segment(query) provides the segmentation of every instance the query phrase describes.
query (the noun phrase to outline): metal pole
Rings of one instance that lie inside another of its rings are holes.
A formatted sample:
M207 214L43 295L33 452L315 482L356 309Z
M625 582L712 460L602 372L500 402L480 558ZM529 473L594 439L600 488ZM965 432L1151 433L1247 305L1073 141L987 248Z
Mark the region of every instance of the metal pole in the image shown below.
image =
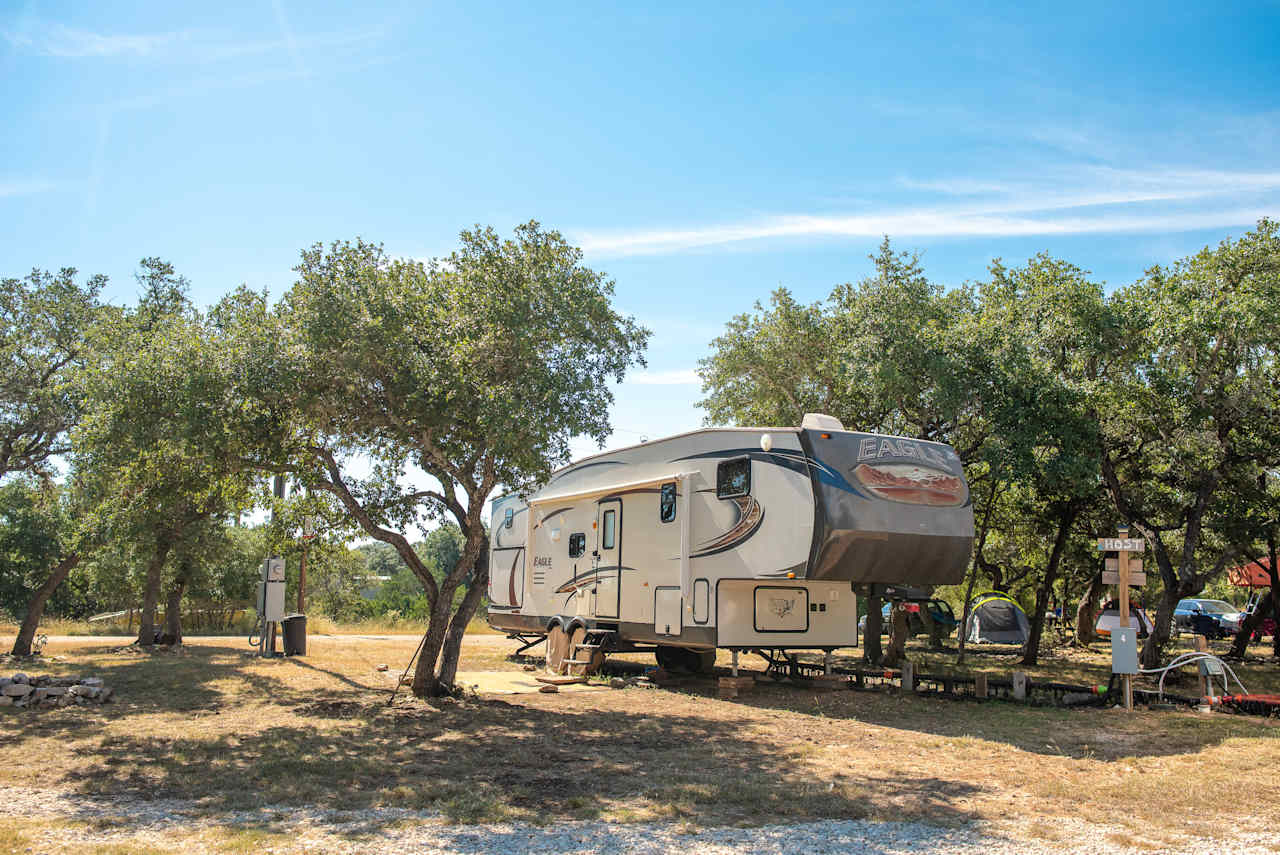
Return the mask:
M1130 577L1128 564L1129 556L1128 550L1122 549L1118 551L1119 605L1121 627L1128 630L1130 619L1129 586ZM1132 711L1133 707L1132 680L1132 675L1124 674L1123 681L1124 702L1126 710ZM1130 530L1126 527L1119 527L1120 538L1127 538Z
M309 542L304 540L302 550L301 556L297 597L297 607L296 612L302 615L305 611L306 571Z

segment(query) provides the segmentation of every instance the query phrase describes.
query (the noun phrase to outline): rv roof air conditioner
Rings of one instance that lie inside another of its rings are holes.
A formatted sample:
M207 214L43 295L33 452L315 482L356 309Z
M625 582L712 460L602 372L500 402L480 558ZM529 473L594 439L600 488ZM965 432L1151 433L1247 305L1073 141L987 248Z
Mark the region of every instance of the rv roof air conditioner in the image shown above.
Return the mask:
M809 430L838 431L845 431L845 428L840 420L830 415L819 413L806 413L803 418L801 428Z

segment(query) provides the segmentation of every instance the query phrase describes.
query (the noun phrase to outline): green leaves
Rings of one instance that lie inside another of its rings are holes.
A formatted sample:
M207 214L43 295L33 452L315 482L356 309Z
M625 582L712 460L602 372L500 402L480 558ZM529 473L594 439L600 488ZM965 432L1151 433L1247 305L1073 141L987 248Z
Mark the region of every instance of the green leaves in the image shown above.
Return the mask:
M0 477L13 472L48 474L50 458L67 452L66 433L81 415L82 403L79 374L91 349L91 329L101 313L96 297L107 280L97 275L79 285L74 268L65 268L56 274L36 270L23 279L0 279Z
M530 222L505 241L491 228L463 231L460 248L445 259L428 263L389 259L380 247L360 241L304 251L297 283L284 300L279 318L281 333L289 338L297 373L297 405L310 431L338 439L397 467L407 461L469 493L485 494L500 482L518 488L545 477L554 466L568 459L568 439L579 434L603 440L609 433L610 382L619 380L629 365L640 364L648 332L611 309L612 282L581 264L581 254L557 233Z

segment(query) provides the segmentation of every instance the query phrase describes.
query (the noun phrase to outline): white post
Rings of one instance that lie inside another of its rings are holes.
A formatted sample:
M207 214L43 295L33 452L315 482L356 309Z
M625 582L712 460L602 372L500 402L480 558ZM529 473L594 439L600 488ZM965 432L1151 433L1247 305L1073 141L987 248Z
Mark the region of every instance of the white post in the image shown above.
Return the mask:
M739 674L739 666L738 662L739 658L739 652L736 648L732 650L732 676L736 678Z

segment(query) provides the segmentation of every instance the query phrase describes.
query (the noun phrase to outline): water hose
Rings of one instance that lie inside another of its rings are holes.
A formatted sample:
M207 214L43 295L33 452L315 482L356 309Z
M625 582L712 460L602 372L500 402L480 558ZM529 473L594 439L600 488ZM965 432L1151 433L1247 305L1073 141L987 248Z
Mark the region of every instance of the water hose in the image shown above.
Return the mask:
M1162 700L1164 681L1169 671L1196 662L1207 660L1217 662L1223 669L1223 673L1230 676L1240 689L1242 694L1248 695L1248 691L1232 669L1221 658L1206 652L1188 652L1175 657L1169 664L1161 668L1147 669L1140 669L1139 674L1160 674L1158 697ZM1227 688L1225 677L1223 689Z

